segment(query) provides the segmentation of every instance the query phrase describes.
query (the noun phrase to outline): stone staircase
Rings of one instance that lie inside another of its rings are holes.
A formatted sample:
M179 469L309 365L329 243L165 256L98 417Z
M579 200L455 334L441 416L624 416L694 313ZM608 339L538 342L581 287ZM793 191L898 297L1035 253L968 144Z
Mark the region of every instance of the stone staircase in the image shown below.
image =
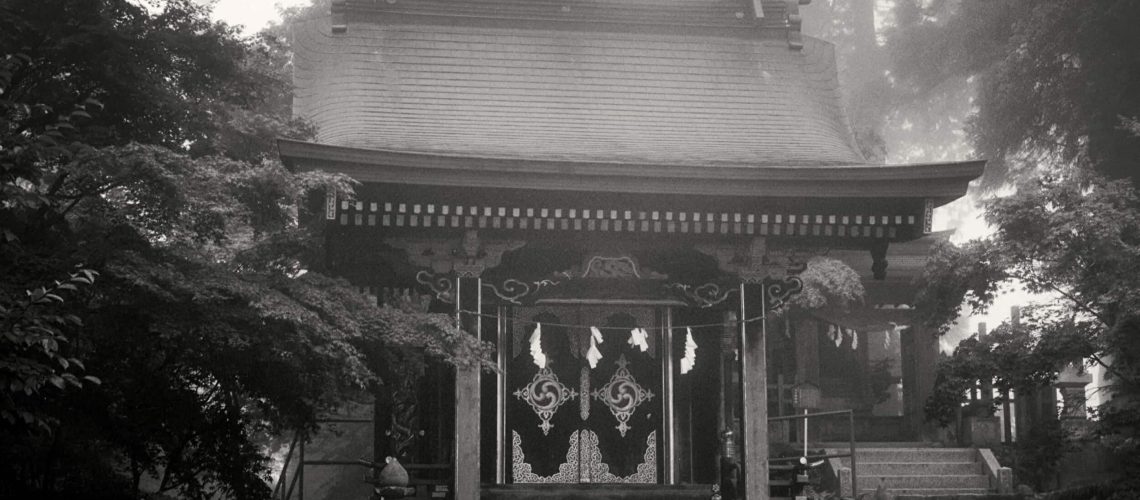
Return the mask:
M1009 491L1010 472L1008 468L1001 468L988 449L918 447L898 447L882 448L856 447L856 482L858 489L856 497L865 493L873 495L880 483L884 484L892 497L913 496L943 496L969 494L1005 493ZM850 493L850 458L832 459L830 465L845 494ZM829 453L842 453L842 450L829 450Z

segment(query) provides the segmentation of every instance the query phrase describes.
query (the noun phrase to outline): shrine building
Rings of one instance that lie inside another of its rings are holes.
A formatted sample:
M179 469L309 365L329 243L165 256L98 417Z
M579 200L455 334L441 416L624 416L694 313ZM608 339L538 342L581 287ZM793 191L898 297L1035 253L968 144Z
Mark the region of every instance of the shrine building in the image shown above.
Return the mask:
M292 169L343 172L359 182L354 200L329 192L325 225L329 263L335 271L380 301L403 295L430 296L429 310L457 315L465 331L495 345L498 372L440 368L424 374L400 412L375 417L390 440L377 439L377 454L398 456L416 479L419 464L442 470L447 483L429 492L455 498L569 498L605 490L610 498L768 498L771 450L803 441L802 422L766 425L767 418L801 412L796 388L817 391L811 411L852 410L853 418L809 420L808 440L814 443L847 442L853 427L856 442L923 440L923 403L932 387L937 345L935 334L912 319L916 282L930 246L947 235L932 232L932 210L966 194L967 184L982 173L984 161L890 166L870 163L859 154L841 105L834 48L802 33L796 0L333 0L330 15L294 25L295 113L319 127L314 142L279 141L281 159ZM842 262L859 274L865 297L848 307L784 308L804 285L799 276L822 258Z

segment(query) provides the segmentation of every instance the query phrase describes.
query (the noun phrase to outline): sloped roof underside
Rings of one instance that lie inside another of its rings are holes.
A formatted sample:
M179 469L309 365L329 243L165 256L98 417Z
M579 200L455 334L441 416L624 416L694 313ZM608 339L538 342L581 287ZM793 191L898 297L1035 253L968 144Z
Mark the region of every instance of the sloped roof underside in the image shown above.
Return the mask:
M346 33L333 35L327 18L296 24L295 113L313 120L319 129L317 142L328 145L418 153L485 158L699 166L825 166L866 164L855 150L840 105L832 46L806 37L802 51L791 50L785 41L714 34L652 32L572 31L553 26L522 28L457 21L445 23L351 21Z

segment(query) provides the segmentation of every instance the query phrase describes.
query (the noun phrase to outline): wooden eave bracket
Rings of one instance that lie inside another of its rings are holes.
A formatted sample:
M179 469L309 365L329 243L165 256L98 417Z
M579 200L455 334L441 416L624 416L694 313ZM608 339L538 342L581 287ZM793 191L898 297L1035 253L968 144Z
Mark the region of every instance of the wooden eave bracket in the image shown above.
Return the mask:
M346 0L332 0L330 5L331 23L331 32L334 34L342 34L347 32L347 11Z

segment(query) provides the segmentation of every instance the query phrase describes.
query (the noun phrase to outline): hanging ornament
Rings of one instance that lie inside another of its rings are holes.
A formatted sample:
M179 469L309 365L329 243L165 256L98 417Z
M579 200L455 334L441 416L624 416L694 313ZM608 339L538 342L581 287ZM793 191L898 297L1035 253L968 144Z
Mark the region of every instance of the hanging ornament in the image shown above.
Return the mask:
M590 345L586 355L586 357L591 369L595 368L597 364L603 357L600 351L597 347L597 344L604 342L600 330L596 327L590 327L591 334L590 339Z
M851 348L856 351L858 347L858 332L852 329L846 330L851 337Z
M685 352L683 357L680 362L681 370L681 374L687 374L695 365L695 360L697 345L694 340L691 328L686 328Z
M541 329L541 323L537 323L535 329L529 339L530 347L530 352L534 363L541 369L546 368L547 364L547 358L545 354L542 350L541 341L542 334Z
M643 328L636 328L631 330L631 334L628 340L628 345L637 347L642 352L646 352L648 348L647 340L648 334Z

